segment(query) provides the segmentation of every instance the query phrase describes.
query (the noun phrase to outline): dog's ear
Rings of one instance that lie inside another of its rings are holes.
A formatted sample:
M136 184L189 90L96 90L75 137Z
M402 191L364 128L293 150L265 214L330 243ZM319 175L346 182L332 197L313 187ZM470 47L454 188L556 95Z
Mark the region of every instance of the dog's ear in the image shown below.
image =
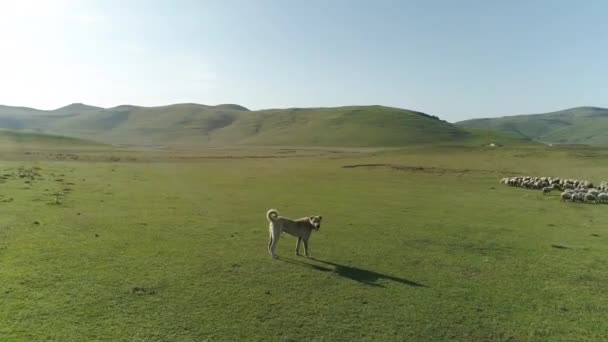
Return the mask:
M322 220L322 216L318 216L319 220L321 221Z

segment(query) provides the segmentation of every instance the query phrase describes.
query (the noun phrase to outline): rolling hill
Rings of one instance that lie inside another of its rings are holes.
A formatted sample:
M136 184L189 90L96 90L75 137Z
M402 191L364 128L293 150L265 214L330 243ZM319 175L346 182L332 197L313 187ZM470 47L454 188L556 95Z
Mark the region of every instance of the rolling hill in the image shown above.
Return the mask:
M567 144L608 145L608 113L608 109L595 107L579 107L570 109L542 114L509 116L497 118L465 120L456 124L461 127L468 128L491 129L514 134L534 140L546 143Z
M37 133L22 132L9 130L0 130L0 149L8 149L12 150L26 147L27 148L34 147L38 148L43 147L52 148L75 147L89 146L92 147L100 147L104 145L100 143L88 140L70 137Z
M427 114L403 109L379 106L357 106L326 108L297 108L251 111L244 107L234 104L225 104L214 106L187 103L156 107L145 107L126 105L110 108L102 108L79 104L73 104L51 111L44 111L22 107L0 107L0 128L61 135L117 144L150 145L260 145L325 146L403 146L415 144L449 144L524 143L529 139L518 136L481 130L467 130Z

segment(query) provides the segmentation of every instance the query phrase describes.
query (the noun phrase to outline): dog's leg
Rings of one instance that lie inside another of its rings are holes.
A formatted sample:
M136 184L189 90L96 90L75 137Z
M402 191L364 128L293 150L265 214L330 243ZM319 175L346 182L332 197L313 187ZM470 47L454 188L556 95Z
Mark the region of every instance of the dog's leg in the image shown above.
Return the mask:
M269 244L270 253L273 258L276 258L276 247L278 243L280 236L281 232L281 228L273 224L271 227L271 240Z
M309 253L308 237L304 237L303 239L305 256L309 258L311 258L310 254Z
M301 255L299 253L300 246L302 241L302 237L298 237L297 240L296 244L296 248L295 252L296 256L297 256Z
M270 234L268 246L268 251L272 257L271 245L272 247L273 241L272 231L270 231Z

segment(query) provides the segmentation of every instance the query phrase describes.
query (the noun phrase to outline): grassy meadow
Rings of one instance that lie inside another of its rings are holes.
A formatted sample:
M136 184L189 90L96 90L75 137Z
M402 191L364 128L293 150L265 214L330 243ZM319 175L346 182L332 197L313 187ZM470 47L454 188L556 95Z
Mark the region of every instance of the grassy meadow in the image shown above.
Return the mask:
M45 146L0 150L0 341L193 341L246 340L269 341L372 341L573 341L604 340L608 334L608 297L602 295L608 276L608 205L561 203L557 195L499 185L499 178L517 174L586 178L597 182L607 180L608 150L599 148L503 147L422 147L386 150L275 148L164 150L134 150L93 147L63 151ZM295 238L284 236L278 245L279 260L272 260L267 253L268 227L264 212L271 207L288 217L323 214L323 226L311 238L312 259L294 256Z

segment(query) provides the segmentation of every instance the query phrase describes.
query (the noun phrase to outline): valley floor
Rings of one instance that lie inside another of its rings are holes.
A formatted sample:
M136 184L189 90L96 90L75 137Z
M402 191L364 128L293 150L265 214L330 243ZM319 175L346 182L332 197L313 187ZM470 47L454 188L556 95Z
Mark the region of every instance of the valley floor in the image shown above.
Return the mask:
M512 188L497 183L503 177L513 175L556 176L608 181L608 150L596 148L561 148L537 146L516 148L430 147L386 150L265 148L189 150L154 149L138 150L101 148L58 150L39 148L0 150L0 303L0 341L61 341L342 340L577 341L606 339L608 298L602 295L608 276L608 205L561 203L558 194ZM312 260L294 256L295 240L287 235L280 240L277 261L267 255L268 227L264 212L273 207L287 217L323 214L323 227L311 239Z

